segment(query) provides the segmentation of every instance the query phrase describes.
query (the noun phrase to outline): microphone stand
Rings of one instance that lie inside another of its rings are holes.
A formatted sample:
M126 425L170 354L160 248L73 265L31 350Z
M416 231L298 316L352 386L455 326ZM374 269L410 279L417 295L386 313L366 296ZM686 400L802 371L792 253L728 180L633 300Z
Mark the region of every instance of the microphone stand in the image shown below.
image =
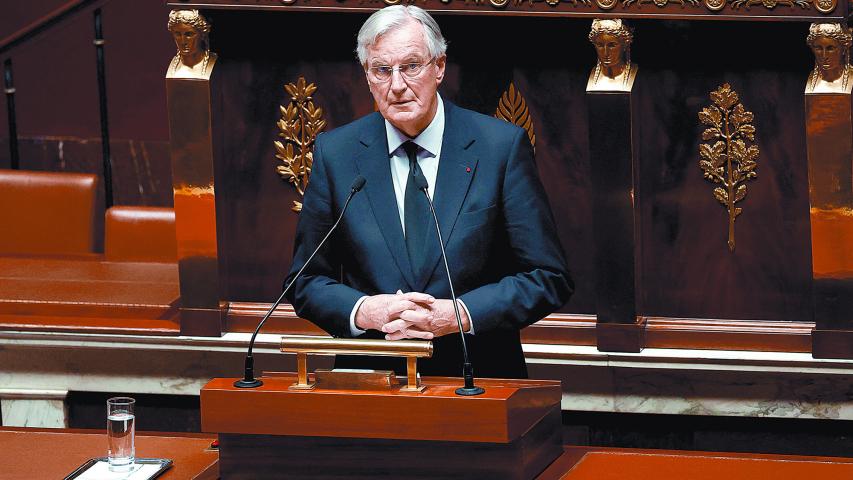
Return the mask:
M436 213L432 201L428 192L428 185L424 175L420 172L415 177L416 185L426 196L436 227L441 254L450 289L452 301L462 343L464 363L463 364L463 372L464 386L455 390L456 394L462 396L473 396L485 393L484 389L474 385L473 366L469 360L467 346L462 322L456 295L454 290L450 273L443 241Z
M263 385L262 380L254 378L254 360L252 355L252 351L257 335L264 324L284 298L294 284L340 223L347 209L350 202L356 193L362 189L366 181L360 174L354 181L349 194L342 209L341 213L334 224L297 273L259 323L254 332L250 340L245 365L244 378L234 382L234 386L240 388L255 388Z

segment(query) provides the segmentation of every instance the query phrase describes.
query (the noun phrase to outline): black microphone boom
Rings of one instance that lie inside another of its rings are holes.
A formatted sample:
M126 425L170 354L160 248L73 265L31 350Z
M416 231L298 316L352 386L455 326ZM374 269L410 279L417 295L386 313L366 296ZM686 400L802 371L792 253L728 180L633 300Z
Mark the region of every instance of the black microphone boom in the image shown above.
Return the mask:
M455 293L452 282L443 241L436 213L430 196L428 192L428 183L420 170L414 177L416 187L424 193L428 201L431 213L434 219L439 244L452 299L453 305L462 343L464 360L463 369L464 386L456 389L455 394L465 396L471 396L483 394L485 390L474 385L473 367L469 360L467 346L465 338L464 330Z
M336 221L325 236L290 282L285 288L282 293L258 324L250 340L247 355L245 362L245 369L244 378L235 382L234 386L240 388L255 388L264 384L262 381L254 377L254 360L252 354L252 350L257 336L263 325L271 315L284 298L287 293L331 235L338 226L344 215L353 196L357 193L364 187L366 180L363 176L358 175L352 183L350 191L339 216Z

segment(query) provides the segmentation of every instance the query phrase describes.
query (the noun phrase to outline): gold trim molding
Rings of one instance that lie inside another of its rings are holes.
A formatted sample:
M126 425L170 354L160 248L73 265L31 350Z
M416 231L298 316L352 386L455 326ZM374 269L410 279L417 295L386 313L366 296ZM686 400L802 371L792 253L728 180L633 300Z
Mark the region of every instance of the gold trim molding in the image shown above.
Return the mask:
M627 7L633 3L641 4L645 4L652 3L658 7L662 8L668 5L670 2L679 4L683 7L687 5L688 3L693 6L698 6L699 4L698 0L623 0L623 7Z
M253 0L249 1L233 0L208 0L204 2L168 0L166 4L174 8L235 9L256 9L347 12L357 11L371 13L381 7L391 5L418 5L428 10L481 14L487 14L491 10L501 10L516 13L546 16L550 14L564 15L577 13L583 15L602 13L620 14L625 13L636 13L646 18L683 20L685 16L705 15L710 11L728 20L743 17L759 17L763 19L825 21L820 19L845 20L845 5L835 0L419 0Z
M822 14L831 14L837 6L837 0L703 0L700 4L700 0L621 0L623 9L646 4L652 4L659 8L663 8L674 4L682 8L689 7L700 8L704 5L707 10L718 12L722 10L728 5L734 10L738 10L742 7L747 11L754 7L763 7L770 11L782 6L793 8L809 9L813 7ZM465 4L471 4L477 6L487 3L496 9L503 9L512 4L517 7L526 4L531 6L536 3L544 3L551 7L556 7L561 4L570 4L576 7L585 7L594 6L604 11L612 10L616 7L620 0L481 0L464 0ZM403 0L382 0L386 5L409 4L414 2ZM455 0L439 0L443 4L450 4ZM297 0L290 0L291 4Z
M699 166L702 170L704 178L720 186L713 189L714 197L725 207L729 215L728 248L733 252L735 248L734 227L735 219L742 213L742 209L734 204L743 200L747 193L747 181L755 179L759 149L754 145L747 145L747 141L754 142L755 132L752 112L747 111L739 101L738 95L727 82L709 95L714 105L702 109L698 115L701 124L708 126L702 133L702 140L717 142L700 144L700 157Z
M535 155L535 129L525 99L511 81L508 88L502 95L500 99L494 117L512 123L522 128L526 131Z
M313 162L313 146L317 136L326 127L326 122L323 118L323 109L314 105L312 95L316 92L317 88L315 84L306 82L305 78L300 76L296 83L289 83L284 87L291 100L287 106L280 106L281 117L276 124L279 130L279 135L284 141L275 141L276 158L283 164L277 166L276 170L279 175L293 185L300 197L304 196L304 191L308 184ZM299 213L302 208L302 202L294 200L292 210Z
M809 0L735 0L730 3L733 9L737 9L742 6L748 10L752 6L762 6L769 10L772 10L778 6L799 7L803 9L807 9L811 8L812 4ZM820 4L822 0L814 0L816 4ZM817 9L821 12L821 7Z

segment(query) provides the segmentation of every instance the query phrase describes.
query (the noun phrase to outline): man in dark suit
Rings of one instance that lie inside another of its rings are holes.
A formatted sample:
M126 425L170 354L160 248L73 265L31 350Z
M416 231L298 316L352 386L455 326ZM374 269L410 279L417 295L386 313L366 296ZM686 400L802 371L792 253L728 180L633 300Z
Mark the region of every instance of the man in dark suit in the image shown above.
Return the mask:
M423 175L434 200L472 362L479 377L525 378L527 374L518 331L555 310L567 301L573 289L548 203L538 176L525 132L514 125L457 107L436 93L444 77L446 43L435 21L422 8L398 5L379 10L366 21L358 34L358 54L379 111L318 137L315 147L312 172L297 230L295 254L289 279L299 270L340 213L354 178L361 174L366 180L364 191L355 196L339 229L298 281L290 297L298 313L337 337L433 339L435 347L433 358L418 362L423 374L461 376L461 341L434 226L425 195L415 187L414 176ZM403 360L338 356L335 367L405 369Z

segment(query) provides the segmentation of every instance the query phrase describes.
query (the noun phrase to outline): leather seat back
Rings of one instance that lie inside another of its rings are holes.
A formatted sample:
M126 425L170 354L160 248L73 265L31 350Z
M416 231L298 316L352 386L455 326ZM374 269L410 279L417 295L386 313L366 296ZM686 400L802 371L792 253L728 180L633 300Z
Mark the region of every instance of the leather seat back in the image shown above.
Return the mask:
M173 263L177 262L177 248L174 209L154 207L114 206L107 210L105 218L105 256L107 260L116 261L150 262Z
M47 255L85 254L95 252L100 223L98 203L98 177L93 174L12 170L0 169L0 224L3 232L0 236L0 254Z

